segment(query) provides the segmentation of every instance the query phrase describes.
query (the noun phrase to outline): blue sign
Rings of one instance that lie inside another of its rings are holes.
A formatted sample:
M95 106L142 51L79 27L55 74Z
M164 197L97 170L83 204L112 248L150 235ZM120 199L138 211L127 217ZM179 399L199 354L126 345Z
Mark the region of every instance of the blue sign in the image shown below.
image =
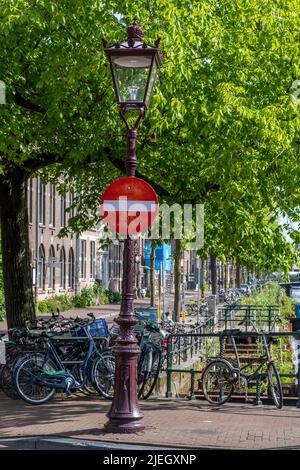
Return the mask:
M160 270L160 266L162 265L164 271L172 271L172 248L171 244L162 243L163 244L155 248L155 260L154 269L158 271ZM144 263L146 267L150 267L151 249L151 243L147 242L145 245L144 254Z

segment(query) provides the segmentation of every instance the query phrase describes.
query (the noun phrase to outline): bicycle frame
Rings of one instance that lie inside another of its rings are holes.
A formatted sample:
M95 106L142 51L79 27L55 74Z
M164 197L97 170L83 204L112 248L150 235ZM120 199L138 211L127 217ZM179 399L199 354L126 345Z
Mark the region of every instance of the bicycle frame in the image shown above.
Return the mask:
M234 336L231 336L231 341L233 346L238 367L233 367L233 372L238 374L238 379L241 377L245 379L248 383L252 379L257 377L259 371L264 365L268 365L271 361L270 353L268 346L265 333L260 336L262 336L264 347L264 355L254 359L245 365L241 367L239 356L236 345L236 342ZM254 372L248 373L243 372L243 370L255 363L259 363L258 367L256 368Z
M44 359L42 366L43 367L46 363L48 359L52 360L62 373L60 374L54 374L52 380L43 375L37 379L43 385L52 388L62 389L67 389L68 387L66 379L71 379L72 383L72 389L79 389L85 386L87 382L88 376L87 372L89 364L90 359L95 353L99 356L101 355L98 350L96 345L92 337L89 332L85 329L88 339L89 337L89 344L88 351L84 360L81 365L82 373L82 381L78 382L72 373L68 371L63 363L51 341L47 341L47 350L45 354Z

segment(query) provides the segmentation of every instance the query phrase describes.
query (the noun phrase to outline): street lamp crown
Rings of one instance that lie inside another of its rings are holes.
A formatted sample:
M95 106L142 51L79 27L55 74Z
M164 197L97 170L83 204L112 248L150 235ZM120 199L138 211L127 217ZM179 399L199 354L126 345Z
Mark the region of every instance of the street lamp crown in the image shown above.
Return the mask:
M132 42L132 40L140 40L143 38L144 34L142 28L137 24L137 20L135 19L130 27L128 27L127 31L127 35L128 43Z

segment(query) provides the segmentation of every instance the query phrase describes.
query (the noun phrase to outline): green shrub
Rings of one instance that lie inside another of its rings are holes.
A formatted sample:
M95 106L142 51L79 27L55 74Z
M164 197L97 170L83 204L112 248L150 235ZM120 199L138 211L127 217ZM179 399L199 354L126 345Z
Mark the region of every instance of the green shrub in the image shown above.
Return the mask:
M63 295L56 296L56 298L61 307L60 308L61 311L64 311L72 309L74 307L74 303L73 298L69 297L67 294L63 294Z
M118 303L120 300L120 293L116 292L114 294L111 290L111 297L109 298L103 287L101 283L96 282L90 287L83 288L79 294L72 298L67 295L68 294L63 294L47 298L37 303L37 311L41 313L54 312L58 309L61 311L69 310L75 307L80 308L93 306L111 303Z
M253 294L244 298L241 303L245 305L255 305L268 306L275 305L280 307L280 314L283 321L290 316L294 316L294 312L295 300L287 296L285 291L276 281L266 282L261 292Z
M53 297L44 299L44 300L38 302L37 305L37 311L42 313L53 312L55 313L58 310L56 309L63 310L61 302L59 300L59 296L55 296Z
M43 301L38 301L37 304L37 311L41 313L44 313L48 311L48 305L46 300L41 300Z
M109 299L103 286L101 282L95 282L93 286L93 290L95 294L97 301L97 305L106 304L110 303L109 302Z
M114 292L113 295L113 303L120 303L121 299L121 293L117 291L118 292Z
M77 294L74 298L74 303L75 307L81 307L94 306L98 304L98 297L93 287L88 287L90 288L84 288L82 289L80 294Z
M121 297L121 296L120 292L114 292L112 289L108 289L106 292L107 298L108 296L109 303L113 304L114 303L120 303Z

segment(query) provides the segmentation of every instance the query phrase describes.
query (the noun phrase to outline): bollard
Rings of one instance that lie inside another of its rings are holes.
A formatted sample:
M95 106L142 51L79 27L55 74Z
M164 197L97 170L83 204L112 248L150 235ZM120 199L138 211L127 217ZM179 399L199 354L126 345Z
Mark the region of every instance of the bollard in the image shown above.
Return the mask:
M161 321L161 309L162 308L158 307L157 312L157 321L160 325Z

